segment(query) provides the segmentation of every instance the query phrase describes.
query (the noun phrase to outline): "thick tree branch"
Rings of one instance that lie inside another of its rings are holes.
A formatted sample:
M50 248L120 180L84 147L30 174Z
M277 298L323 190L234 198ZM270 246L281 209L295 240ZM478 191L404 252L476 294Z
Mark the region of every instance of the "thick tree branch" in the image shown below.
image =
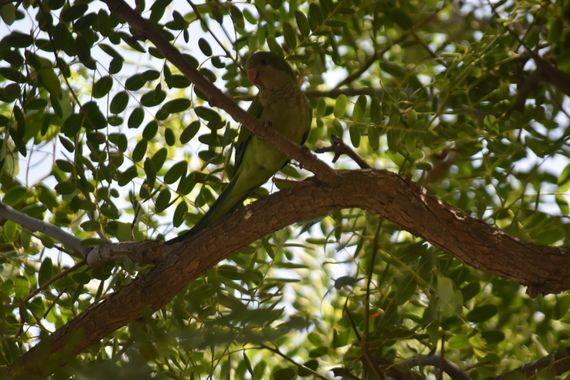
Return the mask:
M504 380L521 378L523 379L540 378L536 375L542 370L549 369L549 374L558 376L570 371L570 347L552 353L538 360L520 367L512 371L508 372L496 377L489 378L486 380Z
M153 23L144 19L134 10L122 0L103 0L108 6L112 13L122 18L134 29L138 36L143 36L149 39L164 56L167 60L173 64L193 83L206 95L211 104L224 110L236 121L241 123L259 138L270 143L283 153L301 163L306 169L312 172L321 180L330 182L336 179L335 172L328 166L313 155L309 150L294 143L271 128L265 128L263 123L250 114L243 110L229 97L216 87L190 64L178 50L170 43Z
M276 193L232 214L216 226L202 231L192 241L168 246L162 245L156 246L156 254L166 257L156 268L88 309L26 353L9 368L9 378L22 378L32 374L44 376L70 360L76 355L130 321L164 306L185 286L224 258L264 236L300 220L310 219L343 208L360 208L379 215L406 230L440 247L465 263L480 269L528 286L535 293L559 292L570 288L570 253L568 249L539 246L511 236L444 204L428 194L425 189L393 173L373 170L337 171L338 181L330 185L310 178L286 190Z

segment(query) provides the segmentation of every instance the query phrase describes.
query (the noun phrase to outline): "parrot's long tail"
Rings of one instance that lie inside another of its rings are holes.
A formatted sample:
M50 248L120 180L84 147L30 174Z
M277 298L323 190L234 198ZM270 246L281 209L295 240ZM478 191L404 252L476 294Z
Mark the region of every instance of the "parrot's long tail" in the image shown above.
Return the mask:
M248 194L242 195L241 196L232 191L237 181L235 177L228 185L206 213L189 231L166 242L167 245L173 244L190 238L195 235L204 228L212 225L221 219L225 215L229 213L242 203L242 201L246 198Z

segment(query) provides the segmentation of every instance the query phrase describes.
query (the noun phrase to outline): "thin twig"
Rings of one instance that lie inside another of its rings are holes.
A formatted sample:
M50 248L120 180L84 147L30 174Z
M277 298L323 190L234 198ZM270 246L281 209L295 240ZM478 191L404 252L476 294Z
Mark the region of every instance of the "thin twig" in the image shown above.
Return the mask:
M298 363L286 355L282 353L279 349L268 346L264 344L260 344L259 346L264 349L266 349L280 356L289 362L300 368L301 368L309 372L315 377L320 379L327 380L327 378L321 375L312 369L302 364Z
M334 152L333 162L337 161L342 154L346 155L353 159L362 169L371 169L370 165L363 159L353 150L347 145L343 142L341 138L335 135L332 135L332 145L328 147L320 148L315 150L316 153Z
M44 290L56 281L74 271L86 264L85 260L82 260L71 267L59 273L52 277L42 285L35 289L26 296L21 302L21 304L25 304L33 297Z

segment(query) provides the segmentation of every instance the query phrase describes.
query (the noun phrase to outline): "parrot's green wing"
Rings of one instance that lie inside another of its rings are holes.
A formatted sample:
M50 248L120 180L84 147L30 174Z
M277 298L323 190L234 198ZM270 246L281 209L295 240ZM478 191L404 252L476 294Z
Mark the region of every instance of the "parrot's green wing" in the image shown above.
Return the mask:
M237 170L241 164L246 147L252 136L251 132L247 128L240 124L240 129L238 137L234 147L235 151L234 162L234 168L232 172L232 176ZM247 111L250 114L257 118L261 116L263 109L263 107L258 97L255 97Z

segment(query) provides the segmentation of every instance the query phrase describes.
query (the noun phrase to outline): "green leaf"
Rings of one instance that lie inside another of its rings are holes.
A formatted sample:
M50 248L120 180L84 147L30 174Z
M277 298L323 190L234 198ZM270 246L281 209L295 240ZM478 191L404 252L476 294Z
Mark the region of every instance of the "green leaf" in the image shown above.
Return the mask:
M165 183L170 184L174 183L175 182L180 178L186 174L187 168L187 162L185 161L179 161L179 162L173 165L166 173L164 177L164 179Z
M132 129L134 128L138 128L142 122L144 118L144 110L140 107L138 107L134 109L129 117L127 124L128 124L128 128Z
M283 29L283 34L285 41L285 42L289 47L293 49L296 47L297 41L295 30L293 28L290 23L286 22L285 21L282 25Z
M395 21L397 25L401 27L404 30L409 30L413 25L413 23L410 17L405 11L400 8L392 8L387 12L389 16L390 20Z
M26 80L26 76L25 76L19 71L12 68L6 67L0 67L0 75L9 80L20 83L24 83Z
M461 311L461 307L463 303L462 293L458 290L452 279L444 276L437 276L437 283L438 305L438 310L442 317L446 318L457 315Z
M190 193L196 184L195 179L194 181L194 176L190 175L187 176L182 178L178 185L177 192L181 195L186 195Z
M196 135L200 128L200 122L198 121L194 121L188 125L183 131L180 136L180 141L183 145L187 143Z
M146 81L146 80L143 74L135 74L127 79L125 83L125 85L126 89L132 91L136 91L143 87L145 85Z
M32 36L28 34L15 31L4 37L3 42L4 42L11 47L16 48L24 48L28 47L33 44L34 40Z
M98 129L102 129L107 127L107 121L104 115L99 108L98 104L93 101L85 103L80 111L84 114L84 124L87 128L96 130Z
M556 202L559 207L560 210L562 215L569 216L570 214L570 206L568 202L564 196L560 194L556 194L555 197Z
M162 109L171 114L180 112L184 111L190 107L191 103L190 99L184 98L178 98L169 101L163 105Z
M335 103L333 113L335 117L339 118L343 116L346 112L347 107L348 103L348 98L346 95L342 94L336 99Z
M314 359L308 361L303 364L307 369L301 367L298 368L298 375L303 377L306 376L311 376L314 374L308 369L312 369L310 370L315 371L318 369L319 365L318 361Z
M351 141L352 145L356 148L360 147L361 135L359 126L351 125L349 127L349 134Z
M294 368L280 368L273 372L272 377L273 380L290 380L295 379L297 378L297 374Z
M51 258L48 257L43 260L38 273L38 284L40 287L46 284L51 278L53 274L53 264Z
M570 189L570 164L567 164L561 173L557 180L557 184L559 188L558 190L560 193L564 193Z
M212 122L216 124L220 122L221 122L221 118L219 114L215 111L207 107L201 106L199 106L194 108L195 113L201 118L207 121L208 121Z
M212 55L212 50L208 42L203 38L199 38L198 43L198 45L203 54L209 57L210 56Z
M93 84L92 95L95 98L100 98L108 94L111 89L113 84L113 80L111 76L103 76Z
M363 121L365 112L366 112L367 100L366 96L362 95L360 96L359 96L353 110L353 121L356 122L361 122Z
M88 9L88 5L84 3L75 3L74 5L63 9L60 15L60 17L63 21L68 22L68 23L73 21L86 14L86 13Z
M2 230L3 234L7 241L14 241L17 237L18 232L20 228L20 226L14 222L10 220L6 220L8 221L3 222Z
M310 24L311 30L315 31L322 23L323 19L320 7L316 4L315 3L311 3L309 7L308 19Z
M179 227L184 221L186 215L187 215L188 211L188 207L186 203L187 202L181 201L178 205L175 210L173 217L173 226L175 227Z
M28 192L26 188L22 186L14 186L6 192L3 198L2 197L2 202L9 206L16 207L26 199L28 195Z
M159 213L167 208L168 208L171 196L170 191L167 189L163 189L159 194L157 197L156 202L156 209Z
M66 160L61 159L57 159L55 162L57 167L64 172L68 173L72 173L74 170L74 165L70 162Z
M55 73L55 72L51 66L42 66L38 71L40 83L45 87L47 91L59 98L61 97L62 92L61 90L59 77Z
M370 146L373 151L379 151L380 146L379 145L380 136L379 129L375 127L369 127L368 130L368 141Z
M167 157L168 152L166 148L161 148L155 153L151 159L152 164L156 172L157 172L161 169L165 162Z
M83 121L84 116L80 114L70 114L65 120L62 126L61 131L68 137L72 138L80 131Z
M154 138L158 131L159 126L157 122L155 120L151 120L145 127L142 135L144 139L148 141L152 140L152 138Z
M488 330L486 331L482 331L481 334L482 338L489 344L495 345L505 340L505 333L499 330Z
M499 309L494 305L490 305L485 305L477 307L470 311L467 315L467 320L474 323L480 323L486 321L496 315Z
M147 140L143 139L141 139L136 145L133 151L132 156L133 161L138 162L140 162L144 157L145 156L148 144Z
M4 22L8 25L12 25L12 24L16 19L16 8L13 4L7 3L3 4L5 5L0 6L0 16Z
M167 84L169 88L185 88L189 87L191 83L185 76L178 74L173 74L170 78L166 78L165 81Z
M126 151L128 147L128 143L126 135L122 133L110 133L108 137L110 142L111 142L116 145L121 152L125 152Z
M110 109L111 113L118 114L125 110L128 104L129 100L129 96L128 92L124 91L123 91L116 93L112 100L110 104Z
M172 129L168 127L167 126L164 130L164 138L167 145L172 146L174 145L176 141L176 137Z
M148 92L141 97L141 104L148 107L152 107L157 105L161 103L166 97L166 92L160 89L156 89Z
M406 69L401 66L397 64L389 62L383 60L383 61L380 62L380 68L389 74L397 78L403 78L406 74Z
M52 190L43 185L38 185L37 192L37 196L40 201L46 208L51 209L55 208L58 204L58 203L57 199Z
M20 97L20 85L16 83L12 83L3 88L0 88L0 101L7 103L8 103L12 102Z
M305 14L298 10L296 11L295 12L295 17L298 28L303 36L307 37L310 33L310 27L309 22Z
M372 122L375 123L380 123L382 119L382 112L380 102L380 98L379 100L376 96L371 98L370 109L370 117Z
M151 13L150 18L153 22L157 22L162 18L167 7L171 2L173 0L155 0L157 1L153 1L151 8Z

